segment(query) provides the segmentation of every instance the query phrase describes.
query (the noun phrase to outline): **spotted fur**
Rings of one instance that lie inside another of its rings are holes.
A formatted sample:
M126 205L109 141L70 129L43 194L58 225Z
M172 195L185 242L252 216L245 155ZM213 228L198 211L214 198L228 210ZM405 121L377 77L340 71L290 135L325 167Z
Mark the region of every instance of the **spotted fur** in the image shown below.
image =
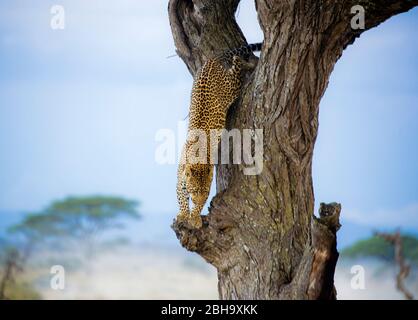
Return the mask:
M213 165L210 158L210 133L212 129L225 129L226 116L228 109L240 94L241 82L242 57L250 50L259 50L259 44L242 47L229 51L221 56L208 60L197 74L193 85L189 117L188 133L194 130L200 130L206 134L207 140L207 155L204 163L191 163L190 159L194 156L193 146L196 142L188 138L183 148L182 155L177 174L177 195L180 211L177 216L178 221L185 221L195 228L201 228L202 222L200 214L208 197L213 177ZM224 68L225 60L229 60L230 68ZM189 205L190 197L193 205L191 211ZM220 134L216 134L217 143L220 139Z

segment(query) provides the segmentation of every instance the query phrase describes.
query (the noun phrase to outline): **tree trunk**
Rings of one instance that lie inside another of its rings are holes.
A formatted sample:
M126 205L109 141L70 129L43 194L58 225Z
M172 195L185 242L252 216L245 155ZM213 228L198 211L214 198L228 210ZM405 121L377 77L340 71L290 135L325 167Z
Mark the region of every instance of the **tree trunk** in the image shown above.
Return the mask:
M240 99L229 110L226 129L263 129L264 156L262 174L251 176L243 174L243 165L217 165L217 194L212 201L208 215L203 217L204 227L198 230L189 229L186 225L175 222L173 227L182 245L189 250L196 252L217 268L220 299L335 299L333 279L338 253L336 249L336 232L339 227L340 204L321 205L319 218L313 217L314 199L312 179L312 155L317 134L319 104L334 66L346 46L353 42L364 30L352 30L350 23L353 16L350 10L352 6L359 4L365 8L366 31L393 15L418 5L418 1L366 1L294 0L290 1L256 0L259 23L264 33L263 48L255 68L247 71ZM194 76L205 60L229 48L239 47L247 42L233 17L240 0L169 0L169 16L177 52Z
M12 250L7 254L6 258L3 277L1 278L0 285L0 300L5 300L7 299L6 294L6 290L7 286L15 281L15 273L19 271L22 271L22 268L19 263L19 254L16 250Z

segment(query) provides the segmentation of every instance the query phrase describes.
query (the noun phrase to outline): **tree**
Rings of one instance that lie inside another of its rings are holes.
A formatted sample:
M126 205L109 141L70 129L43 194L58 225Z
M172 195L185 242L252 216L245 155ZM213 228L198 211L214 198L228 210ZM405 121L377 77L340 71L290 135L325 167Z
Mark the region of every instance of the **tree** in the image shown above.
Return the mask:
M391 263L396 260L393 245L382 237L375 234L371 237L366 239L360 240L348 247L343 249L341 253L342 257L354 259L360 258L374 258ZM415 235L402 234L401 239L404 256L411 264L414 268L418 268L418 239Z
M376 258L390 264L395 263L398 268L398 272L396 276L396 288L404 295L406 299L410 300L414 298L412 293L408 291L404 282L406 281L410 273L411 268L418 268L418 237L411 235L402 235L399 231L389 233L385 233L377 232L370 238L358 241L350 247L346 248L342 251L342 257L354 259L357 258Z
M395 259L395 263L398 265L399 269L398 273L396 277L396 286L399 291L404 295L407 300L414 300L413 294L406 288L404 281L408 276L410 272L410 265L406 263L404 256L404 251L403 240L401 235L399 231L392 233L384 233L376 232L376 236L380 237L392 245L394 253Z
M338 254L335 245L340 206L336 204L323 205L320 219L313 218L314 200L312 181L312 157L317 134L319 105L334 66L346 47L365 31L374 27L391 17L417 6L418 0L293 0L289 1L255 0L259 23L264 34L263 46L259 61L253 69L246 72L241 97L230 109L227 120L227 128L263 128L264 154L263 172L255 176L244 176L239 165L218 165L216 176L217 194L212 201L208 216L204 217L204 228L195 231L180 223L174 223L173 228L184 247L197 253L217 268L220 299L332 299L336 297L333 285L333 276ZM240 0L170 0L168 9L171 28L177 52L194 76L205 60L226 49L239 47L247 42L234 18ZM365 14L364 29L352 29L352 19L357 19L351 8L361 5Z
M11 243L4 239L0 239L0 300L13 300L40 299L40 296L36 290L24 279L18 279L23 270L23 261L22 256L18 249Z
M22 222L12 226L8 230L12 235L16 235L18 239L14 239L15 244L13 245L21 251L22 260L26 262L35 248L41 244L44 244L57 239L62 234L57 227L59 222L58 217L50 214L42 213L30 213L25 216Z
M0 279L0 300L6 300L6 289L10 284L14 284L15 282L16 273L22 271L22 267L20 265L20 260L19 253L16 249L12 248L7 250L5 259L3 275Z
M20 235L23 240L23 249L25 258L29 255L37 244L42 244L55 243L61 240L67 241L72 240L82 244L86 245L86 253L89 257L93 252L97 239L106 230L122 227L120 218L140 218L137 210L138 202L117 197L101 196L88 196L86 197L69 197L65 199L54 202L42 211L30 214L25 217L22 222L10 228L11 233Z

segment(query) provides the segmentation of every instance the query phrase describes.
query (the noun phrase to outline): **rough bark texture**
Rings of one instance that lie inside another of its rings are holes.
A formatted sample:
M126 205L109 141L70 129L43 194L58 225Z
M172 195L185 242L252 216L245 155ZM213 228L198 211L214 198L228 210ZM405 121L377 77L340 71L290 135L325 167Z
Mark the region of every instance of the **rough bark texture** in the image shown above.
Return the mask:
M355 40L364 30L352 30L350 24L353 14L349 11L353 5L364 5L366 16L366 30L379 24L391 16L408 10L418 4L418 0L408 1L303 0L295 1L256 0L258 19L264 34L262 53L255 68L247 71L241 97L231 108L228 117L228 128L256 128L264 130L264 160L262 174L248 177L242 173L242 165L221 165L217 167L217 196L212 200L208 215L204 217L204 228L190 231L185 225L174 223L173 228L184 247L197 253L218 269L220 299L334 299L333 276L338 254L336 247L336 232L339 226L340 204L321 205L319 220L313 216L314 200L312 177L312 159L315 140L317 135L319 102L327 86L329 77L344 48ZM206 59L226 49L238 47L247 42L234 17L240 0L169 0L169 17L177 52L194 76Z

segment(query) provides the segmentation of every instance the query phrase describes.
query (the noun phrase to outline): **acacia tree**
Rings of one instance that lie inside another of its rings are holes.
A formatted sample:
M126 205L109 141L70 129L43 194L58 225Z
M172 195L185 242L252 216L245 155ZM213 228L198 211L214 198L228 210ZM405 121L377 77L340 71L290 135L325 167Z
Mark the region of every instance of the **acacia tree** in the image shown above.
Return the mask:
M25 261L29 256L37 245L54 244L58 242L68 245L70 243L84 246L86 256L90 258L93 254L99 238L106 231L122 227L121 218L128 218L135 219L140 217L137 208L139 203L133 200L112 196L81 196L77 197L69 197L62 200L55 201L42 211L26 215L22 221L8 229L13 234L18 235L22 242L23 256Z
M245 176L239 165L218 165L216 178L217 194L212 201L208 215L203 217L204 225L202 229L194 230L181 223L174 222L173 227L182 245L189 250L196 252L217 268L220 299L331 299L336 297L333 280L338 253L336 249L336 234L340 209L338 204L321 205L320 218L313 217L314 201L312 178L312 156L318 129L318 114L320 100L327 86L330 75L343 50L365 31L376 26L392 16L406 11L418 5L418 0L255 0L259 23L264 35L262 52L255 67L246 72L241 96L228 113L227 128L262 128L264 137L264 160L262 173L255 176ZM170 0L168 9L171 28L177 52L194 76L205 61L219 52L245 44L246 40L235 19L235 13L240 0ZM365 14L365 29L353 30L350 23L354 16L350 9L361 4Z

